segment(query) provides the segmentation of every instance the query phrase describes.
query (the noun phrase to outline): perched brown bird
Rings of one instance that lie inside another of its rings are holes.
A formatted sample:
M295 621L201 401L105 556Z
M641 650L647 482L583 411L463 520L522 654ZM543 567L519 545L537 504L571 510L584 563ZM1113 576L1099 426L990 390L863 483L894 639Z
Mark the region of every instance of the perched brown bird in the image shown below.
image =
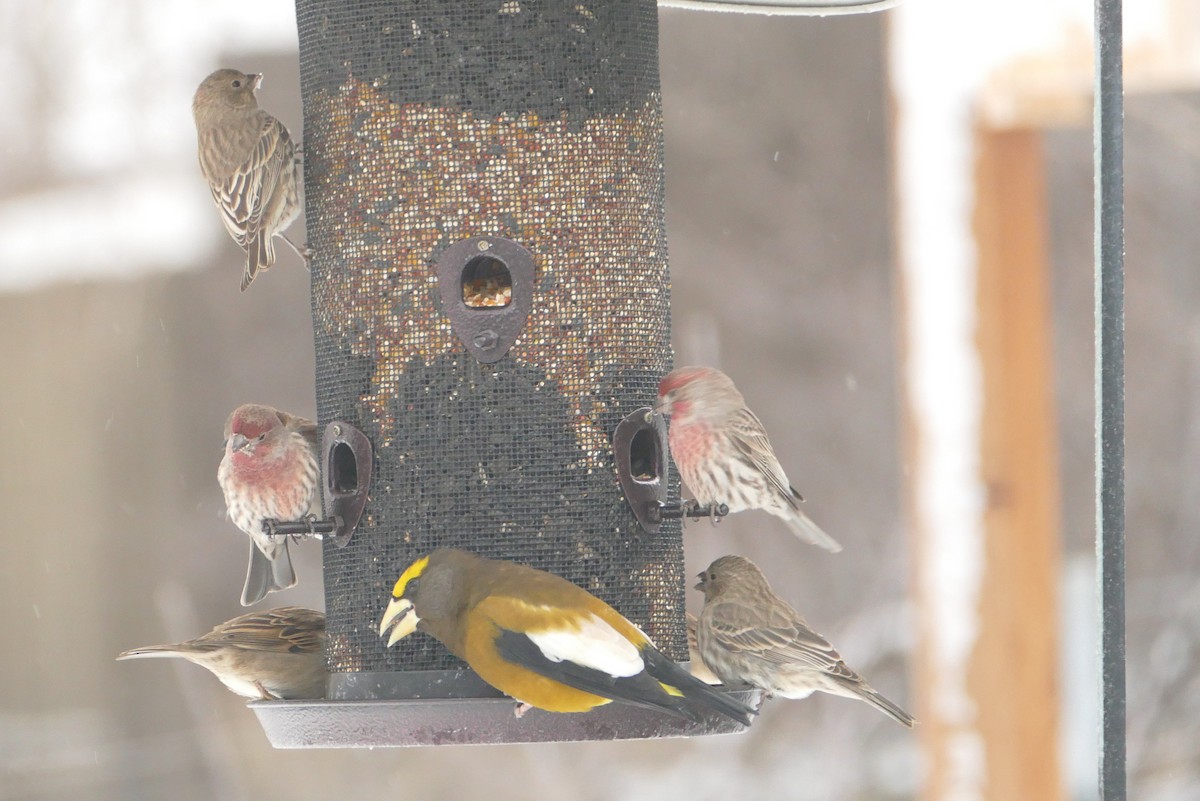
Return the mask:
M317 452L320 435L315 424L306 419L261 404L244 404L232 412L225 425L225 452L218 468L218 477L231 519L251 540L247 573L241 600L243 606L253 605L271 592L293 586L297 580L291 562L286 537L271 537L262 530L266 518L288 523L322 515L320 469Z
M325 617L322 613L298 607L283 607L242 615L219 625L199 638L176 644L151 646L124 651L117 660L156 657L180 657L206 668L233 692L244 697L264 700L283 699L315 699L324 697L327 674L324 655L325 633Z
M506 561L490 560L462 550L439 549L416 561L404 571L394 587L392 599L379 624L380 637L387 636L389 646L418 629L435 637L493 687L527 705L552 712L584 712L613 700L666 711L679 716L697 719L689 703L707 707L748 726L755 709L697 680L657 650L645 634L606 603L561 577Z
M306 261L307 251L288 240L283 231L299 216L303 178L295 146L287 129L281 122L259 107L254 93L262 82L262 74L247 74L231 69L220 69L209 75L198 87L193 100L193 111L198 137L199 161L224 225L231 236L247 253L247 261L241 285L242 292L246 290L259 271L268 269L275 261L273 236L281 236Z
M840 551L842 546L815 524L800 508L803 498L791 484L773 450L763 425L751 410L729 376L711 367L680 367L661 379L655 411L670 416L668 444L673 459L697 504L711 508L725 503L730 513L758 508L784 520L798 538L832 552Z
M773 592L761 569L741 556L725 556L716 560L701 575L696 588L704 592L705 604L699 619L697 633L699 651L705 664L726 684L748 684L784 698L803 698L817 691L863 700L910 728L914 722L912 716L873 689L856 673L846 666L829 642L811 629L799 613Z

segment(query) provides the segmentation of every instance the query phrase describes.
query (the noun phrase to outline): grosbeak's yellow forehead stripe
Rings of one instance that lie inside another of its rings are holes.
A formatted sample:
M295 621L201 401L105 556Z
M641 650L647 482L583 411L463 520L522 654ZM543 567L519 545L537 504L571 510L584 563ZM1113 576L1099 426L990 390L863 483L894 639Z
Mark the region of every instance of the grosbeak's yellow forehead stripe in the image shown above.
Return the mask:
M598 670L615 677L628 677L637 675L645 669L645 664L637 647L601 618L591 613L577 614L559 627L525 633L552 662L570 662Z
M398 598L402 597L409 582L414 578L422 575L429 563L429 557L427 556L419 559L410 565L399 578L394 587L392 594L394 598Z

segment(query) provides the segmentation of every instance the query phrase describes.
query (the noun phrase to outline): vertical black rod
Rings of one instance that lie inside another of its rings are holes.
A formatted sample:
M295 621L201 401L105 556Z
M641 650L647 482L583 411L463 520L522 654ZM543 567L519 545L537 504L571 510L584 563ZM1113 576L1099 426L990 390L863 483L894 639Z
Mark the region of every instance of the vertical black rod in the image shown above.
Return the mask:
M1095 304L1096 542L1100 604L1101 749L1099 771L1100 798L1104 801L1126 800L1125 552L1124 439L1124 266L1122 19L1122 0L1095 0L1095 33L1096 37L1094 135L1095 203Z

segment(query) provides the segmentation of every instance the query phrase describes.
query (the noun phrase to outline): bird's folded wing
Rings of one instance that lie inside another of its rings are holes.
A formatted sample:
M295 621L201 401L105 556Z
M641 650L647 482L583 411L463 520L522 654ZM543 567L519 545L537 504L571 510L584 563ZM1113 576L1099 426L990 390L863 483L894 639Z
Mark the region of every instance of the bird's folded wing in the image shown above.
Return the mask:
M500 657L510 663L574 689L602 697L646 707L682 713L675 708L678 704L657 681L646 672L644 663L637 649L603 620L589 612L566 613L554 608L532 606L516 599L492 598L476 607L476 613L487 613L496 627L495 646ZM505 620L512 626L523 627L534 621L534 631L516 630L505 625Z
M802 500L791 486L769 442L765 430L756 415L747 408L741 408L731 419L731 440L741 455L766 476L772 487L795 504L796 501Z
M272 195L282 170L276 165L294 157L289 135L285 127L275 119L264 113L259 138L249 158L228 178L219 186L213 185L212 190L227 229L242 248L246 248L261 229L265 203Z
M244 649L285 653L313 653L323 649L324 617L321 613L297 608L286 608L249 614L221 626L201 639L215 643L232 644Z
M644 664L637 647L599 616L584 608L563 608L526 602L517 598L494 595L476 605L475 613L485 615L499 630L521 635L535 646L541 658L553 663L569 662L582 667L597 670L614 677L633 676L643 671Z
M721 602L712 610L711 631L723 648L735 653L756 657L772 664L783 665L800 665L828 673L853 675L841 661L840 656L828 641L802 623L783 615L774 615L760 611L747 604Z

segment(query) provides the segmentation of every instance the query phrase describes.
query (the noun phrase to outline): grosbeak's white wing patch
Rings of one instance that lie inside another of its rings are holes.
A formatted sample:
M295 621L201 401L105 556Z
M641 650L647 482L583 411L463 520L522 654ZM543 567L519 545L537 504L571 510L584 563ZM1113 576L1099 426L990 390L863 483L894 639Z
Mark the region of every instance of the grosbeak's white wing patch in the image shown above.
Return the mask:
M601 671L615 677L628 677L637 675L646 668L637 647L601 618L592 613L574 619L575 625L533 632L526 632L526 636L538 647L546 658L554 662L566 661Z

